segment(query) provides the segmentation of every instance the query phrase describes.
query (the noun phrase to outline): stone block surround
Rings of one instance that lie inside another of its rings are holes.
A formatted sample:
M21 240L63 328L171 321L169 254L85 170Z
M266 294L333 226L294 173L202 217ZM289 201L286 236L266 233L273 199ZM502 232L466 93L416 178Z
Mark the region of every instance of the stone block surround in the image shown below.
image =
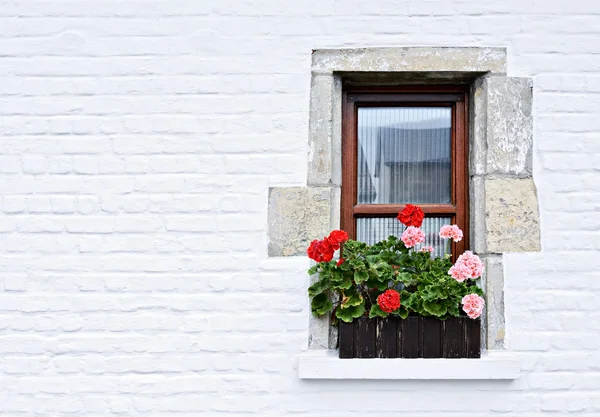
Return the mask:
M304 256L306 246L312 239L320 238L340 225L342 81L349 78L366 83L455 84L469 84L469 209L471 249L485 261L486 271L481 281L486 291L486 309L484 313L483 344L487 350L503 350L505 333L503 253L540 251L540 229L537 194L532 172L533 129L532 120L532 80L528 78L507 77L506 72L506 48L416 48L377 48L342 50L313 50L310 105L307 187L271 188L269 195L269 256ZM333 349L338 336L327 318L310 317L309 349Z

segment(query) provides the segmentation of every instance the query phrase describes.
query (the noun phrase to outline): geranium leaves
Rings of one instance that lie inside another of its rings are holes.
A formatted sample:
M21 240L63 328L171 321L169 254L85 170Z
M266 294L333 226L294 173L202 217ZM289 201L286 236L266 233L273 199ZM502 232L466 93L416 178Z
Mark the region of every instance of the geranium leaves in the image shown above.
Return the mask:
M406 307L406 306L401 305L400 307L394 314L398 315L400 318L404 319L409 316L409 311Z
M324 293L320 293L313 297L311 304L311 309L313 313L318 316L321 316L329 312L333 308L333 304L329 298L328 294Z
M361 284L368 280L369 276L369 275L366 269L358 269L354 271L354 280L356 284Z
M376 303L371 306L371 308L369 312L369 318L373 318L377 317L386 318L389 314L385 312L381 310L381 309L377 303Z
M458 282L447 273L452 264L448 255L442 258L431 258L430 252L409 251L399 239L393 236L371 246L350 239L344 243L343 251L340 255L345 260L337 266L337 261L320 262L309 269L309 274L319 278L308 289L308 293L311 298L311 309L315 315L322 316L334 310L334 322L338 319L349 322L364 315L374 318L395 316L405 318L410 314L428 317L436 317L443 320L451 316L456 317L462 314L461 301L466 294L483 295L483 291L470 280ZM383 312L377 303L377 296L389 289L397 289L401 295L401 306L390 314Z
M423 310L433 316L440 317L447 313L447 306L445 302L437 302L423 301Z
M355 292L351 291L352 292L345 293L343 294L340 306L343 309L357 306L362 303L364 303L364 298L359 294Z
M314 297L319 294L323 292L329 288L329 283L327 279L320 279L320 280L311 285L308 289L308 293L310 297Z
M352 322L353 319L360 317L365 313L365 305L364 300L359 305L352 306L345 308L340 308L336 309L336 317L341 320L345 322Z

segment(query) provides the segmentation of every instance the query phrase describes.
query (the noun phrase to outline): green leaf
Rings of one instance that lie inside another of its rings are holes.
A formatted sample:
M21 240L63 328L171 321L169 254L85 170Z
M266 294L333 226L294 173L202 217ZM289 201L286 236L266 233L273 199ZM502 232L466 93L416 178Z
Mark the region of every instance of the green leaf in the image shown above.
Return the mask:
M413 301L413 294L412 294L407 291L403 290L400 294L401 294L401 306L406 306L406 308L411 308Z
M460 313L458 305L456 302L451 304L448 307L448 314L451 316L455 317L459 317Z
M353 286L353 282L349 279L344 281L333 284L331 286L332 289L348 290L349 289Z
M311 309L313 313L318 316L321 316L329 312L333 307L333 305L326 293L320 293L313 298L311 302Z
M354 279L357 284L360 284L366 281L369 277L369 276L368 272L364 269L359 269L354 272Z
M350 294L345 294L340 305L341 308L344 309L356 306L362 303L363 303L364 299L363 299L362 295L361 295L357 293L352 293Z
M482 289L475 285L468 287L466 292L465 295L469 294L474 293L482 297L484 296L484 293Z
M350 275L337 270L332 272L330 286L334 289L341 289L346 290L351 288L354 284L351 278L352 275Z
M328 289L329 285L328 280L324 279L322 279L314 283L308 288L308 292L309 296L314 297L318 294L319 294Z
M371 308L370 312L369 313L369 318L373 318L378 317L386 318L388 315L389 314L381 310L378 304L374 304Z
M352 322L352 320L359 317L363 315L365 311L365 305L364 300L361 304L352 307L341 309L341 308L336 310L336 317L345 322Z
M434 316L439 317L444 315L447 311L447 306L443 303L442 303L423 301L423 309L428 313Z
M397 315L403 319L405 319L408 317L409 311L404 305L401 305L401 306L396 312Z
M422 298L426 301L432 302L438 300L446 299L448 296L441 285L430 285L423 289L422 294Z
M371 277L366 283L367 287L370 288L376 288L380 291L384 291L389 288L389 281L387 280L383 280L383 281L376 279L372 279Z
M318 264L313 266L308 269L308 275L313 275L317 273L319 266Z
M380 257L377 255L367 255L366 258L369 263L374 264L380 261Z
M412 274L408 272L400 272L396 277L397 280L406 283L408 283L413 281Z

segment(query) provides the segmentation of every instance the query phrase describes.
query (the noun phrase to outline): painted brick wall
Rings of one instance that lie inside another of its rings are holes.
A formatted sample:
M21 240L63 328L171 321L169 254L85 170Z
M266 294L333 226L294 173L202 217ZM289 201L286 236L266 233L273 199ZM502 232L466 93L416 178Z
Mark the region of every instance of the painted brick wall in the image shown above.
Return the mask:
M498 2L467 0L307 0L55 1L0 1L0 413L4 416L320 416L407 415L415 416L542 415L600 415L600 116L600 3L592 0L509 0ZM296 375L296 355L307 346L306 258L266 258L266 215L268 186L298 186L305 182L310 52L315 47L415 46L508 46L510 75L535 77L535 173L541 204L543 253L507 255L506 279L507 345L521 356L524 376L515 382L300 381Z

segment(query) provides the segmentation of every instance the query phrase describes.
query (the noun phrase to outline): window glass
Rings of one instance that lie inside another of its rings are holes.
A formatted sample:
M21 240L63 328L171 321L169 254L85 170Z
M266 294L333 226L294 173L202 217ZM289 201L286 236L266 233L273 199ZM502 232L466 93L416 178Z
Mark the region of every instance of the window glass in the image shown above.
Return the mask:
M358 144L357 200L357 204L451 204L451 107L358 107Z

